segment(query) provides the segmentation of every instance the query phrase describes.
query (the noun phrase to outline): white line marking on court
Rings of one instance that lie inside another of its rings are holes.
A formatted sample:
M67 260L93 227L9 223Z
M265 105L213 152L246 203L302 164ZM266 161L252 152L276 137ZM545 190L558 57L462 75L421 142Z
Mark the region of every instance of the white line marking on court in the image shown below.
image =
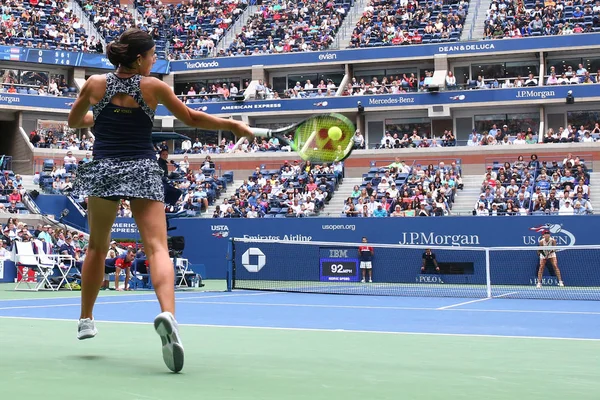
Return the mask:
M19 301L28 301L47 300L70 299L79 298L79 292L70 292L73 293L77 293L77 295L69 296L45 297L35 298L37 297L24 298L0 299L0 303L4 302ZM108 298L134 297L139 296L155 296L155 291L148 291L144 293L134 293L136 291L127 293L99 296L99 299ZM204 291L175 291L176 296L181 295L198 295L202 293L229 293L222 290L208 290ZM280 294L277 292L261 293L252 292L245 295L255 295ZM237 294L232 294L229 296L238 296L243 293L239 293ZM30 292L33 293L40 293L38 292Z
M285 331L312 332L341 333L376 334L388 335L409 336L433 336L456 337L470 337L489 338L512 339L556 340L565 341L577 341L600 342L600 338L583 338L561 337L529 336L504 335L482 334L458 333L411 332L387 331L354 330L319 328L279 327L257 326L229 325L199 324L192 324L180 323L179 326L188 327L238 329L249 329L262 330ZM24 317L0 316L0 319L8 319L67 322L72 323L76 320L71 319L57 318L38 318ZM154 325L150 322L110 321L100 320L96 320L97 323L137 325Z
M192 304L238 305L247 306L270 307L294 307L317 308L344 309L370 309L374 310L378 309L382 310L433 311L451 311L474 312L487 312L510 313L534 313L588 315L600 315L600 311L596 312L592 311L564 311L542 310L529 310L475 309L447 309L419 307L385 306L342 305L312 304L282 303L265 303L243 302L215 301L202 301L178 300L177 303Z
M480 298L482 299L477 299L459 303L441 307L437 308L437 310L445 310L464 305L480 302L487 301L491 299L492 298Z
M28 305L14 306L0 307L0 310L31 309L38 309L60 307L67 307L80 306L80 302L75 303L57 304ZM246 293L244 294L235 294L225 295L186 297L189 299L220 298L227 297L239 297L254 296L267 295L272 293ZM154 302L158 302L156 298L151 299L137 300L109 301L99 301L95 304L97 305L126 304ZM181 302L184 300L176 300L176 302Z
M459 303L441 307L437 308L437 310L445 310L464 305L490 300L495 298L499 298L509 296L517 293L519 292L510 292L512 293L508 293L496 296L488 297Z

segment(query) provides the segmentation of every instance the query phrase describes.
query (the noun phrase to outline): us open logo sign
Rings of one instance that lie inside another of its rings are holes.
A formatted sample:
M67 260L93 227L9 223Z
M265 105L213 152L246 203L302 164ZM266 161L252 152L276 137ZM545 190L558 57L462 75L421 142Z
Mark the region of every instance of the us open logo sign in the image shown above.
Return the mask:
M242 265L250 272L254 273L258 272L265 266L266 262L266 257L263 252L259 249L254 247L248 249L242 256Z

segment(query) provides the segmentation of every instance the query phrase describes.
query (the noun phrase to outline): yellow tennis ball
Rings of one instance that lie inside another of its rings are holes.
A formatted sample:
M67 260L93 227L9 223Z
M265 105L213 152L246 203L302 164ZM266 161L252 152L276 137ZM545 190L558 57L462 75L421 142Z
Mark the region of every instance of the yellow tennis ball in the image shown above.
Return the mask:
M337 141L341 139L342 135L342 131L339 127L335 126L334 126L330 128L329 127L328 134L329 138L334 141Z

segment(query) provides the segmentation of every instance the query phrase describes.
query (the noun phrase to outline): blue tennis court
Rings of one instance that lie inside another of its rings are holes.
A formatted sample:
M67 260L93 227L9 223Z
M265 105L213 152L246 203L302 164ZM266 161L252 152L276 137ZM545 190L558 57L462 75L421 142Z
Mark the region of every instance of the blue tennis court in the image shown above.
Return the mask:
M182 375L168 375L160 358L159 341L150 325L159 308L152 292L101 295L96 308L99 334L94 340L79 343L75 338L80 299L75 294L0 300L0 333L20 343L35 343L36 351L25 350L6 341L2 342L3 363L0 369L9 395L16 396L19 390L13 365L26 362L53 376L52 367L57 361L66 372L83 368L98 372L108 381L118 378L119 371L131 366L131 379L150 375L157 379L133 385L136 389L109 395L112 399L153 398L169 391L161 385L176 385L183 398L207 397L212 399L353 398L385 399L394 397L459 399L483 396L488 399L561 399L565 398L594 399L600 390L600 303L591 301L569 301L472 298L431 298L313 294L238 290L231 292L207 292L193 291L177 293L177 314L186 351L186 366Z

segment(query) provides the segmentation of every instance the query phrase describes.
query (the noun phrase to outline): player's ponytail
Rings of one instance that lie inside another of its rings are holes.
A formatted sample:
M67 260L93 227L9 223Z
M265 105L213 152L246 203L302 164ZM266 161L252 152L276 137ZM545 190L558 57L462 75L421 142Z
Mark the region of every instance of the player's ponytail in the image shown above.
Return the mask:
M116 67L120 66L129 67L137 60L139 56L144 56L146 52L154 47L154 41L148 33L137 28L131 28L122 33L120 37L107 45L106 54L110 62Z

